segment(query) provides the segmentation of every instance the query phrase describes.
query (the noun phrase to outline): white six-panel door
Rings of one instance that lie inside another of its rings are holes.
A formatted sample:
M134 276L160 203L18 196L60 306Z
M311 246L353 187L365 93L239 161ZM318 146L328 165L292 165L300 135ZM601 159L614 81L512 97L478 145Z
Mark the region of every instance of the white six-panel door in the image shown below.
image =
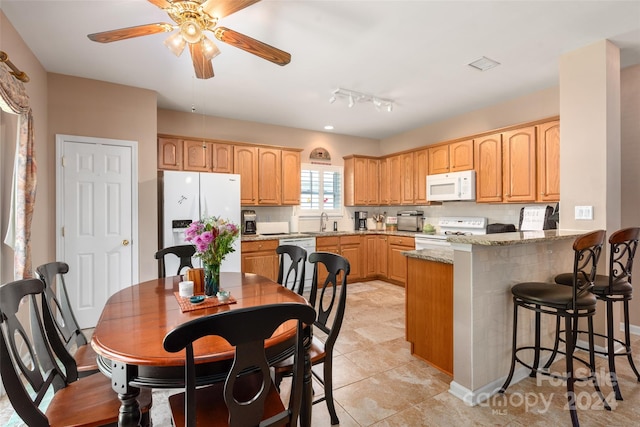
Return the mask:
M137 255L138 251L137 236L137 159L135 142L73 136L57 135L57 142L57 233L57 259L69 264L69 272L65 277L67 289L75 315L82 328L94 327L108 298L117 291L133 284L138 276Z

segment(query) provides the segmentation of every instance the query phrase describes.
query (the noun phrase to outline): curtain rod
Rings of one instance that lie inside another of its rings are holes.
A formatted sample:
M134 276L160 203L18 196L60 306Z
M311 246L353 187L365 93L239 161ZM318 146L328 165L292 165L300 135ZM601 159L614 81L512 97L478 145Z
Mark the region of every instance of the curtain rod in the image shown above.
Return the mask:
M7 66L12 70L10 73L19 80L25 83L29 82L29 77L24 71L20 71L9 59L8 55L4 51L0 51L0 62L6 63Z

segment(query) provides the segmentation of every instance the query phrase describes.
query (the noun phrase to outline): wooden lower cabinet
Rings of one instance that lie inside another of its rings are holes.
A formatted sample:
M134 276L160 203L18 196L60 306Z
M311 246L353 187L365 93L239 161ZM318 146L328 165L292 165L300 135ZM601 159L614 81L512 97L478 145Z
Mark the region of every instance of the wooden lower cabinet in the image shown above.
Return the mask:
M347 259L350 265L350 273L348 277L348 283L353 283L364 278L363 270L362 266L364 258L364 251L363 236L357 235L350 236L340 236L340 255Z
M339 244L340 236L328 236L326 237L316 237L316 251L321 252L328 252L340 255L340 249ZM326 269L322 265L318 265L318 281L323 283L326 279L328 274Z
M279 240L265 240L259 241L241 242L241 270L242 272L259 274L275 281L277 280L279 263L278 257L276 250L279 244Z
M331 252L342 256L348 260L350 264L350 272L348 278L348 283L353 283L364 278L363 269L364 249L363 236L357 235L351 235L347 236L329 236L316 238L316 251L323 252ZM318 281L324 281L327 276L327 270L320 266L318 274Z
M386 278L387 274L387 235L367 235L365 238L365 252L364 273L366 278L378 278L376 277Z
M401 285L405 285L407 276L407 258L401 253L415 249L415 240L413 237L401 236L388 236L388 266L387 279L393 282Z
M411 353L419 357L448 375L453 376L453 265L444 263L409 258L405 299L406 311L406 338L411 344Z
M348 260L350 265L349 283L377 278L390 281L396 284L405 286L407 274L407 258L401 253L415 249L415 242L413 237L381 234L370 234L364 235L355 234L338 236L316 236L316 251L334 253L342 256ZM279 260L275 251L279 244L279 240L245 241L241 242L241 268L243 272L259 274L276 281L278 272ZM325 281L328 272L320 265L318 275L319 281Z

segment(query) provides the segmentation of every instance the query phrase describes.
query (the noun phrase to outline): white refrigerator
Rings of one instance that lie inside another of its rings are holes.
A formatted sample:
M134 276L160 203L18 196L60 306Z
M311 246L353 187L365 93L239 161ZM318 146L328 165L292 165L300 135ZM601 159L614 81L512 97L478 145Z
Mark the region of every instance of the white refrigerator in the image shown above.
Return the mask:
M240 227L241 216L240 197L240 175L236 174L204 173L176 171L164 171L159 173L159 196L161 208L161 219L162 229L160 245L161 248L185 244L184 232L191 222L206 217L217 216L228 220ZM240 235L233 245L235 251L227 255L221 265L221 272L241 272L241 254ZM178 257L166 256L165 267L168 276L175 275L179 265ZM192 261L195 268L201 266L200 258L194 257Z

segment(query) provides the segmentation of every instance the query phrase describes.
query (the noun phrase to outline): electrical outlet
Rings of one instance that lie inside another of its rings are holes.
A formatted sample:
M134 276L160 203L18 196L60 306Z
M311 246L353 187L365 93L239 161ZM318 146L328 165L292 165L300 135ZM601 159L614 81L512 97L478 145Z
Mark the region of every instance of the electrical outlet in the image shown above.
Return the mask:
M578 220L593 220L593 206L575 206L575 219Z

